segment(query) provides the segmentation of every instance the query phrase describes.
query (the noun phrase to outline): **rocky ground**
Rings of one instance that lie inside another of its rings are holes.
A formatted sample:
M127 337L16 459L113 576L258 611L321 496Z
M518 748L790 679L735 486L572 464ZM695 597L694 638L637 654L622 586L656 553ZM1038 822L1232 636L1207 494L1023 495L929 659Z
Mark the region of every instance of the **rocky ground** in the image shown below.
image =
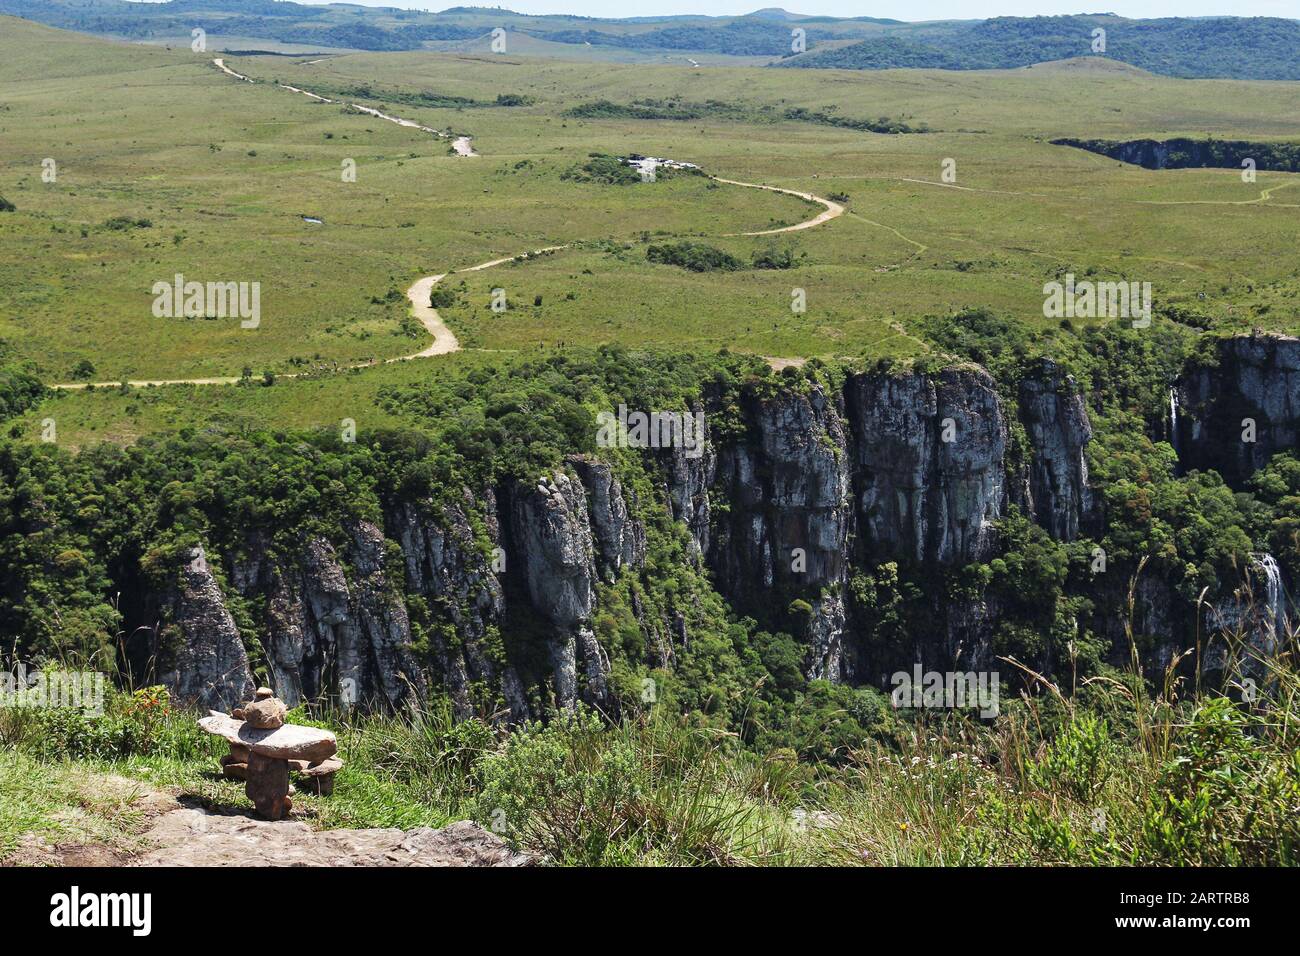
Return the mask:
M440 829L347 829L314 831L304 823L287 820L271 822L248 817L213 814L195 807L170 811L159 818L146 837L158 846L130 862L137 866L241 866L253 862L265 866L362 866L377 867L446 866L520 866L529 864L529 857L511 850L502 840L468 820Z
M121 777L105 776L103 786L138 792L130 804L145 828L137 838L114 845L81 842L53 843L38 835L28 835L2 864L9 866L242 866L254 863L261 866L353 866L382 867L455 866L525 866L533 861L526 855L511 850L501 839L470 821L460 821L444 828L314 830L303 821L264 821L246 815L216 812L190 805L182 798Z

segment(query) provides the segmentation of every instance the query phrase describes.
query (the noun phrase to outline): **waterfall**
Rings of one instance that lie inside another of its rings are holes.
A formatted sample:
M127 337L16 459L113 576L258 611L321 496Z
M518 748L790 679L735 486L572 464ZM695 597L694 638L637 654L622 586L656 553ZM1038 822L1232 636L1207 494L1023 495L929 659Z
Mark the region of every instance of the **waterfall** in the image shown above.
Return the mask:
M1231 596L1211 607L1208 621L1211 628L1243 638L1253 651L1246 651L1247 658L1257 658L1243 662L1246 672L1258 675L1263 670L1258 659L1274 657L1289 637L1291 624L1287 597L1280 567L1272 554L1265 552L1251 552L1246 573L1248 581ZM1203 666L1209 669L1223 667L1224 646L1220 644L1210 648Z
M1270 653L1289 635L1289 624L1285 604L1285 595L1282 583L1281 570L1274 556L1265 552L1251 553L1252 567L1264 576L1264 595L1256 595L1256 601L1263 600L1262 615L1262 641L1257 641L1257 646L1263 645L1260 649Z
M1169 426L1170 442L1174 449L1176 455L1179 455L1178 428L1178 416L1179 406L1176 386L1171 386L1169 393Z

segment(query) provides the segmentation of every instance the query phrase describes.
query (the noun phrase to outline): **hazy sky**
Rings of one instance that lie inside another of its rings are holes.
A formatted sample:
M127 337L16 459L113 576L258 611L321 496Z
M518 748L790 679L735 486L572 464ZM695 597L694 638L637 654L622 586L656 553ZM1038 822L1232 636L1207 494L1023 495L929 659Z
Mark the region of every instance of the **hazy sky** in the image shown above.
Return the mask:
M1025 16L1090 12L1111 12L1132 18L1225 15L1300 18L1300 0L1095 0L1090 4L1077 0L887 0L868 4L858 0L793 0L789 3L766 0L638 0L632 3L611 3L606 0L518 0L497 4L472 4L472 0L462 0L463 5L497 5L522 13L567 13L600 17L624 17L675 14L735 15L768 6L780 6L797 13L842 16L877 16L903 20L974 19L1003 15ZM437 3L426 0L350 0L370 6L404 7L436 11L459 4L452 2Z

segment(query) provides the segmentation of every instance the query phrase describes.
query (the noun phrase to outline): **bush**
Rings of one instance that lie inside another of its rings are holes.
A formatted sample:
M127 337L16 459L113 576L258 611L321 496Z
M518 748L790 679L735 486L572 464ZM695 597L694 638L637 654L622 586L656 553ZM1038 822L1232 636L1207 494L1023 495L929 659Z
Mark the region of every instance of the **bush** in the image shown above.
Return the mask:
M739 271L743 266L739 260L722 250L700 243L684 241L662 245L651 245L647 248L646 259L651 262L676 266L700 273L716 271Z
M1143 863L1218 866L1293 866L1300 862L1300 764L1300 751L1273 736L1276 732L1267 716L1247 713L1226 698L1215 698L1198 707L1178 742L1173 759L1163 769L1143 822L1140 853Z
M103 223L103 228L112 231L127 231L133 229L152 228L152 221L145 218L134 219L128 216L119 216L110 218Z
M0 742L44 759L92 759L118 761L133 757L162 755L181 758L205 754L211 746L206 736L197 726L192 715L172 709L168 692L161 685L138 690L133 693L109 692L102 714L91 714L85 708L28 706L12 703L0 708Z
M766 821L753 797L754 792L773 800L774 789L794 785L798 779L786 761L753 763L734 751L667 720L610 727L590 711L561 715L548 725L535 724L514 731L499 750L484 757L479 770L484 786L476 801L476 818L500 834L545 855L554 863L596 866L653 863L689 865L764 861L783 851L781 838L789 813L785 808Z
M1077 714L1048 747L1042 759L1030 769L1030 781L1046 790L1056 790L1084 804L1090 804L1100 792L1115 768L1112 761L1114 749L1110 739L1106 722L1093 714Z
M801 257L796 256L792 248L777 249L776 247L770 247L752 254L751 261L752 267L758 269L791 269L796 265Z
M637 170L623 162L620 158L611 155L595 153L585 163L573 166L561 175L562 180L613 185L629 185L641 182L641 175Z

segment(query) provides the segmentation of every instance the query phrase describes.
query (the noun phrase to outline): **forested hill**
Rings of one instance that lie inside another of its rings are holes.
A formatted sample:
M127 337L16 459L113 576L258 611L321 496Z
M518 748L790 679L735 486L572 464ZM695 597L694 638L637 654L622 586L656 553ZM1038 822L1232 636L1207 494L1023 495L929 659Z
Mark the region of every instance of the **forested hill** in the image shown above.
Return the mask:
M1093 53L1094 29L1105 30L1104 56L1157 73L1185 78L1300 79L1300 21L1274 18L1174 18L1154 20L1132 20L1108 15L1080 16L1008 18L919 26L912 33L896 33L832 48L810 49L806 54L788 59L783 65L795 67L865 69L909 68L976 69L1014 68Z
M908 68L975 69L1010 68L1092 54L1095 29L1106 30L1105 56L1164 75L1205 78L1300 79L1300 19L1226 17L1131 20L1109 14L914 23L868 17L846 18L801 15L770 7L739 17L682 16L605 19L563 15L531 16L485 7L454 7L437 13L389 8L301 4L283 0L174 0L150 4L119 0L0 0L0 12L61 28L144 41L190 42L191 29L204 28L214 48L402 50L487 50L491 31L502 27L516 39L512 54L661 62L699 58L700 65L741 60L794 67L865 69Z

